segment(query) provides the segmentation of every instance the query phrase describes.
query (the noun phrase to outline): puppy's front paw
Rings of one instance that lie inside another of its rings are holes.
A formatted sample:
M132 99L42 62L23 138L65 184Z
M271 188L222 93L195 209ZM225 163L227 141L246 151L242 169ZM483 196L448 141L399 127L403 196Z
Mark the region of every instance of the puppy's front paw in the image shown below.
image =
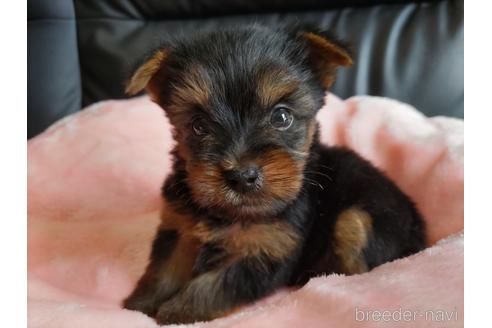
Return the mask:
M158 309L158 304L154 304L156 303L152 300L149 300L149 298L140 297L132 295L123 301L123 307L126 309L130 310L139 311L151 317L155 316L156 313Z
M191 312L193 311L185 311L185 307L179 304L175 300L171 300L162 304L159 308L155 317L156 322L161 325L170 324L178 324L191 323L195 321Z
M168 324L186 324L193 323L199 321L208 321L213 319L217 317L217 315L207 314L203 313L198 309L190 307L189 304L184 304L180 301L178 296L178 298L170 300L162 304L159 308L157 313L155 317L156 322L161 325Z
M155 317L156 322L160 325L181 324L195 322L189 318L188 318L182 313L178 312L173 309L169 308L166 308L165 303L164 305L160 307Z

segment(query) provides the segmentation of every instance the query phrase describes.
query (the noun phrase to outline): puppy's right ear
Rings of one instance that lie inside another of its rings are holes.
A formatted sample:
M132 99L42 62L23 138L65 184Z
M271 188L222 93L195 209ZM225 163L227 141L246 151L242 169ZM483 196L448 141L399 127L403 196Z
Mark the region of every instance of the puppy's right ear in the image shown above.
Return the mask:
M165 78L162 76L164 73L164 65L169 53L167 49L160 49L153 54L151 58L145 61L135 72L128 83L125 90L128 95L134 95L146 89L155 102L157 99L157 85Z
M351 57L349 49L327 31L324 31L312 26L306 25L295 27L296 37L299 40L305 45L308 55L308 61L314 73L317 75L323 89L328 90L335 81L336 71L339 67L347 67L352 65L353 61Z

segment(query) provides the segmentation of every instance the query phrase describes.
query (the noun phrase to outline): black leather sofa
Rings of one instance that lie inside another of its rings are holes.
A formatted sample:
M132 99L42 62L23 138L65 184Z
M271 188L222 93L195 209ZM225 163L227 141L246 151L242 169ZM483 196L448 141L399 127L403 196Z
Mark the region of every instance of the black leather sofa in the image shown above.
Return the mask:
M274 25L286 20L314 23L331 30L351 45L355 56L355 65L349 69L342 70L332 91L342 98L363 94L391 97L410 103L429 116L440 115L463 117L463 0L418 1L332 0L158 0L28 0L28 138L41 132L55 121L99 100L125 97L123 84L134 62L148 50L170 36L179 36L199 30L219 28L255 21Z

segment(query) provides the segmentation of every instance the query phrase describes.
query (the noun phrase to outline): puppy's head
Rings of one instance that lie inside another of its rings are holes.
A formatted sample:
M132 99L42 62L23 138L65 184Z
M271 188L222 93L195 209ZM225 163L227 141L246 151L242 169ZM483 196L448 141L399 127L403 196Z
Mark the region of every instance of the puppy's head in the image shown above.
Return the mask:
M334 81L336 67L351 65L351 59L345 49L332 39L318 32L295 29L284 29L274 30L259 26L250 26L238 29L205 34L158 50L139 67L128 84L127 93L134 94L146 89L154 101L164 108L175 130L174 135L177 142L177 154L185 163L188 184L195 202L201 206L225 215L240 217L274 215L297 196L303 184L303 172L316 129L315 115L323 103L324 94Z

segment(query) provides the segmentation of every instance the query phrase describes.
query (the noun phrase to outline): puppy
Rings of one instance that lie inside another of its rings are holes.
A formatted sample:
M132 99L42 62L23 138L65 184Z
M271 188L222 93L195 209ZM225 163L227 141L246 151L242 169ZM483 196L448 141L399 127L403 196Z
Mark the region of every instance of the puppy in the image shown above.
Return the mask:
M424 223L411 200L375 167L348 149L321 146L315 116L322 106L325 93L334 82L337 67L352 65L352 60L346 48L328 35L314 29L284 28L274 29L255 25L205 34L157 49L136 71L127 86L127 92L132 95L146 89L153 101L163 108L175 129L174 172L165 182L162 192L166 202L146 271L133 292L124 302L124 307L145 313L161 324L184 323L214 319L269 294L282 286L301 285L313 276L332 273L354 274L365 272L383 263L415 253L424 247Z

